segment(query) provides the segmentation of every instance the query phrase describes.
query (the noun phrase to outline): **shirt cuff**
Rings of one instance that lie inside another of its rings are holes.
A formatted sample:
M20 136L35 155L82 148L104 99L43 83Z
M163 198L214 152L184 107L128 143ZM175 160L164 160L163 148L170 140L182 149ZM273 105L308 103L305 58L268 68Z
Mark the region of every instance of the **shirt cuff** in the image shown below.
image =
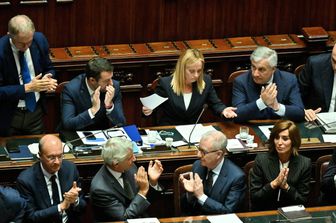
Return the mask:
M162 191L162 187L158 184L160 183L158 183L154 186L150 184L150 186L156 190L157 191Z
M63 212L60 207L60 204L57 205L57 206L59 214L62 215L63 213Z
M276 114L282 117L286 115L285 114L286 109L284 105L283 104L279 104L279 110L274 112L276 113Z
M256 104L258 108L260 111L266 108L267 108L267 106L260 97L256 102Z
M93 119L95 117L92 113L90 108L89 107L88 111L90 118Z
M74 205L74 207L78 206L79 204L79 196L75 201L73 205Z
M208 197L206 194L202 194L204 195L201 195L200 199L199 197L198 200L199 204L202 205L203 205Z
M336 174L334 177L334 184L336 188Z
M146 200L148 199L146 197L139 193L137 194L140 195L142 197Z
M114 108L114 103L112 103L112 107L110 109L106 109L106 114L110 114Z

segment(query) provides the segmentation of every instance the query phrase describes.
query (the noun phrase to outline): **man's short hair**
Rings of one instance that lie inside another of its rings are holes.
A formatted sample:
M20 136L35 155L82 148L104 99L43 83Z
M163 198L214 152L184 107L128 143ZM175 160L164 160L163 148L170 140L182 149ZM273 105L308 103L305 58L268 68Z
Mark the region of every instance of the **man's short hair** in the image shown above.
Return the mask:
M120 137L113 137L108 140L104 146L103 146L101 155L104 162L105 163L109 165L116 164L126 159L128 154L129 150L132 150L132 142L127 139Z
M269 64L272 68L277 66L277 55L276 51L271 49L267 47L261 46L260 46L254 50L250 57L251 62L252 61L259 62L260 60L267 59L267 60Z
M223 132L215 130L211 130L202 135L202 136L201 140L212 139L212 142L211 151L219 150L223 150L224 153L226 153L227 149L226 150L227 142L227 138Z
M87 63L86 68L86 77L88 78L92 77L96 80L98 81L100 78L100 74L103 72L113 72L114 67L113 66L108 60L104 58L97 57L92 59Z
M30 18L28 16L24 15L17 15L10 19L8 23L8 32L12 37L15 36L20 33L24 33L35 32L35 28L34 24Z

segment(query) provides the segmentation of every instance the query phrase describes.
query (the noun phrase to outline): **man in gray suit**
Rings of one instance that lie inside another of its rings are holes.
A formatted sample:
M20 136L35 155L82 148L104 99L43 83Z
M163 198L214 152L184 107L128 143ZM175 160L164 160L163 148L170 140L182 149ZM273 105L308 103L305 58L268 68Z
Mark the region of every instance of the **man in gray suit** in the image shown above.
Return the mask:
M133 153L132 144L129 140L120 137L116 137L108 140L104 146L102 152L102 156L104 164L92 180L90 191L94 214L96 221L117 221L146 216L146 211L150 204L147 198L147 194L156 194L154 193L149 193L149 190L162 190L158 184L158 180L163 170L162 164L158 160L150 161L148 168L148 174L143 166L137 168L134 163L136 159Z

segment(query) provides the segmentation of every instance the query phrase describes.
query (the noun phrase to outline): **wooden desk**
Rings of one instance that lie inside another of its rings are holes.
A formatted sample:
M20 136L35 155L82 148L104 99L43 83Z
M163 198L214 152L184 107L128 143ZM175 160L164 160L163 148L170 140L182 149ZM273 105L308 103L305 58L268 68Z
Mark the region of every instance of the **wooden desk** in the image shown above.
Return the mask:
M270 211L250 212L238 213L235 214L245 223L263 223L278 222L276 221L282 222L286 222L282 216L281 217L276 210ZM320 217L330 217L327 219L319 219L311 221L315 223L324 222L334 222L332 213L336 212L336 206L324 206L322 207L316 207L306 208L308 212L312 214L313 218ZM194 222L203 223L208 223L207 216L202 215L200 216L187 216L179 217L165 218L161 218L158 220L162 223L190 223ZM123 223L123 221L113 222L116 223ZM299 222L304 222L303 220Z
M163 202L171 207L173 207L173 173L177 167L193 163L197 158L197 154L195 150L194 150L180 152L176 151L148 153L140 155L137 155L136 165L147 167L149 161L155 159L159 159L162 163L164 167L164 172L160 180L161 184L167 189L161 200L161 204L152 205L153 211L158 217L173 216L173 208L163 209L165 210L154 208L161 206ZM103 163L100 156L86 156L88 157L70 158L77 166L82 180L82 186L84 193L88 193L89 191L91 180ZM5 161L0 163L0 184L13 186L17 177L22 170L32 165L34 161ZM315 167L315 162L317 158L323 155L332 153L332 149L336 148L336 144L328 143L313 144L303 144L300 150L300 153L312 159L313 165L313 170ZM241 167L242 167L249 161L254 160L256 154L263 152L267 152L265 145L261 140L254 130L254 128L250 128L250 134L254 135L255 141L259 145L258 148L252 150L247 153L237 154L229 154L228 157L231 160ZM220 123L211 123L217 126L226 134L228 138L234 138L236 134L238 134L240 125L230 122L224 122ZM172 126L163 126L161 127L153 127L150 129L159 129L157 130L172 128ZM9 138L0 138L0 145L5 145L5 141L14 137ZM20 136L18 138L41 137L39 136ZM313 171L312 187L314 188L314 171ZM311 205L315 205L315 201L312 201Z

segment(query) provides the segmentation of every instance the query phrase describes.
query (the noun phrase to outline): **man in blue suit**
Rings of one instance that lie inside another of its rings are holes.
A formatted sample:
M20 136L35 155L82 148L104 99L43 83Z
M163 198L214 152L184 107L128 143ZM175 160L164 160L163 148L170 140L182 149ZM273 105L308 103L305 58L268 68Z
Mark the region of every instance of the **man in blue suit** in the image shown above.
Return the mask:
M293 74L287 72L281 71L276 68L277 64L277 54L274 50L262 46L255 49L250 58L251 62L251 70L237 77L233 82L232 103L233 106L237 107L237 117L234 121L241 122L245 122L252 119L279 119L284 117L293 121L299 122L304 120L304 109L296 76Z
M70 81L65 87L62 93L62 124L64 129L71 130L90 130L105 129L112 126L120 126L125 124L125 118L123 113L121 92L119 82L112 79L113 75L113 67L106 59L97 57L90 60L86 66L86 73L79 75Z
M49 48L47 40L43 34L35 31L34 25L30 18L24 15L17 15L10 20L8 24L8 35L3 36L0 40L0 100L1 104L0 109L0 136L30 134L39 134L43 133L43 127L42 116L45 111L44 100L44 96L43 92L56 90L57 82L53 77L55 73L53 69L49 55Z
M226 154L227 138L222 132L214 130L215 131L210 131L203 135L199 144L198 153L199 160L193 164L192 172L187 175L181 175L180 179L187 193L182 202L183 211L190 215L197 215L202 214L206 215L213 214L223 214L235 212L244 198L246 188L245 179L245 175L241 169L228 159L223 156Z
M23 218L25 213L26 205L26 201L22 198L18 192L18 191L14 190L13 188L0 186L0 203L1 217L0 222L12 222L19 223L23 221Z
M78 171L75 165L69 161L63 159L63 148L62 143L59 138L53 135L46 135L41 138L39 145L39 155L40 161L36 163L32 166L20 173L17 179L17 188L23 198L27 199L27 220L33 222L80 222L80 213L84 210L86 203L79 191L81 191Z
M309 57L304 67L299 76L299 84L301 92L303 102L305 106L305 117L307 121L312 121L317 119L316 113L323 112L332 112L336 111L336 45L334 45L333 49L331 54L329 53L322 54Z

